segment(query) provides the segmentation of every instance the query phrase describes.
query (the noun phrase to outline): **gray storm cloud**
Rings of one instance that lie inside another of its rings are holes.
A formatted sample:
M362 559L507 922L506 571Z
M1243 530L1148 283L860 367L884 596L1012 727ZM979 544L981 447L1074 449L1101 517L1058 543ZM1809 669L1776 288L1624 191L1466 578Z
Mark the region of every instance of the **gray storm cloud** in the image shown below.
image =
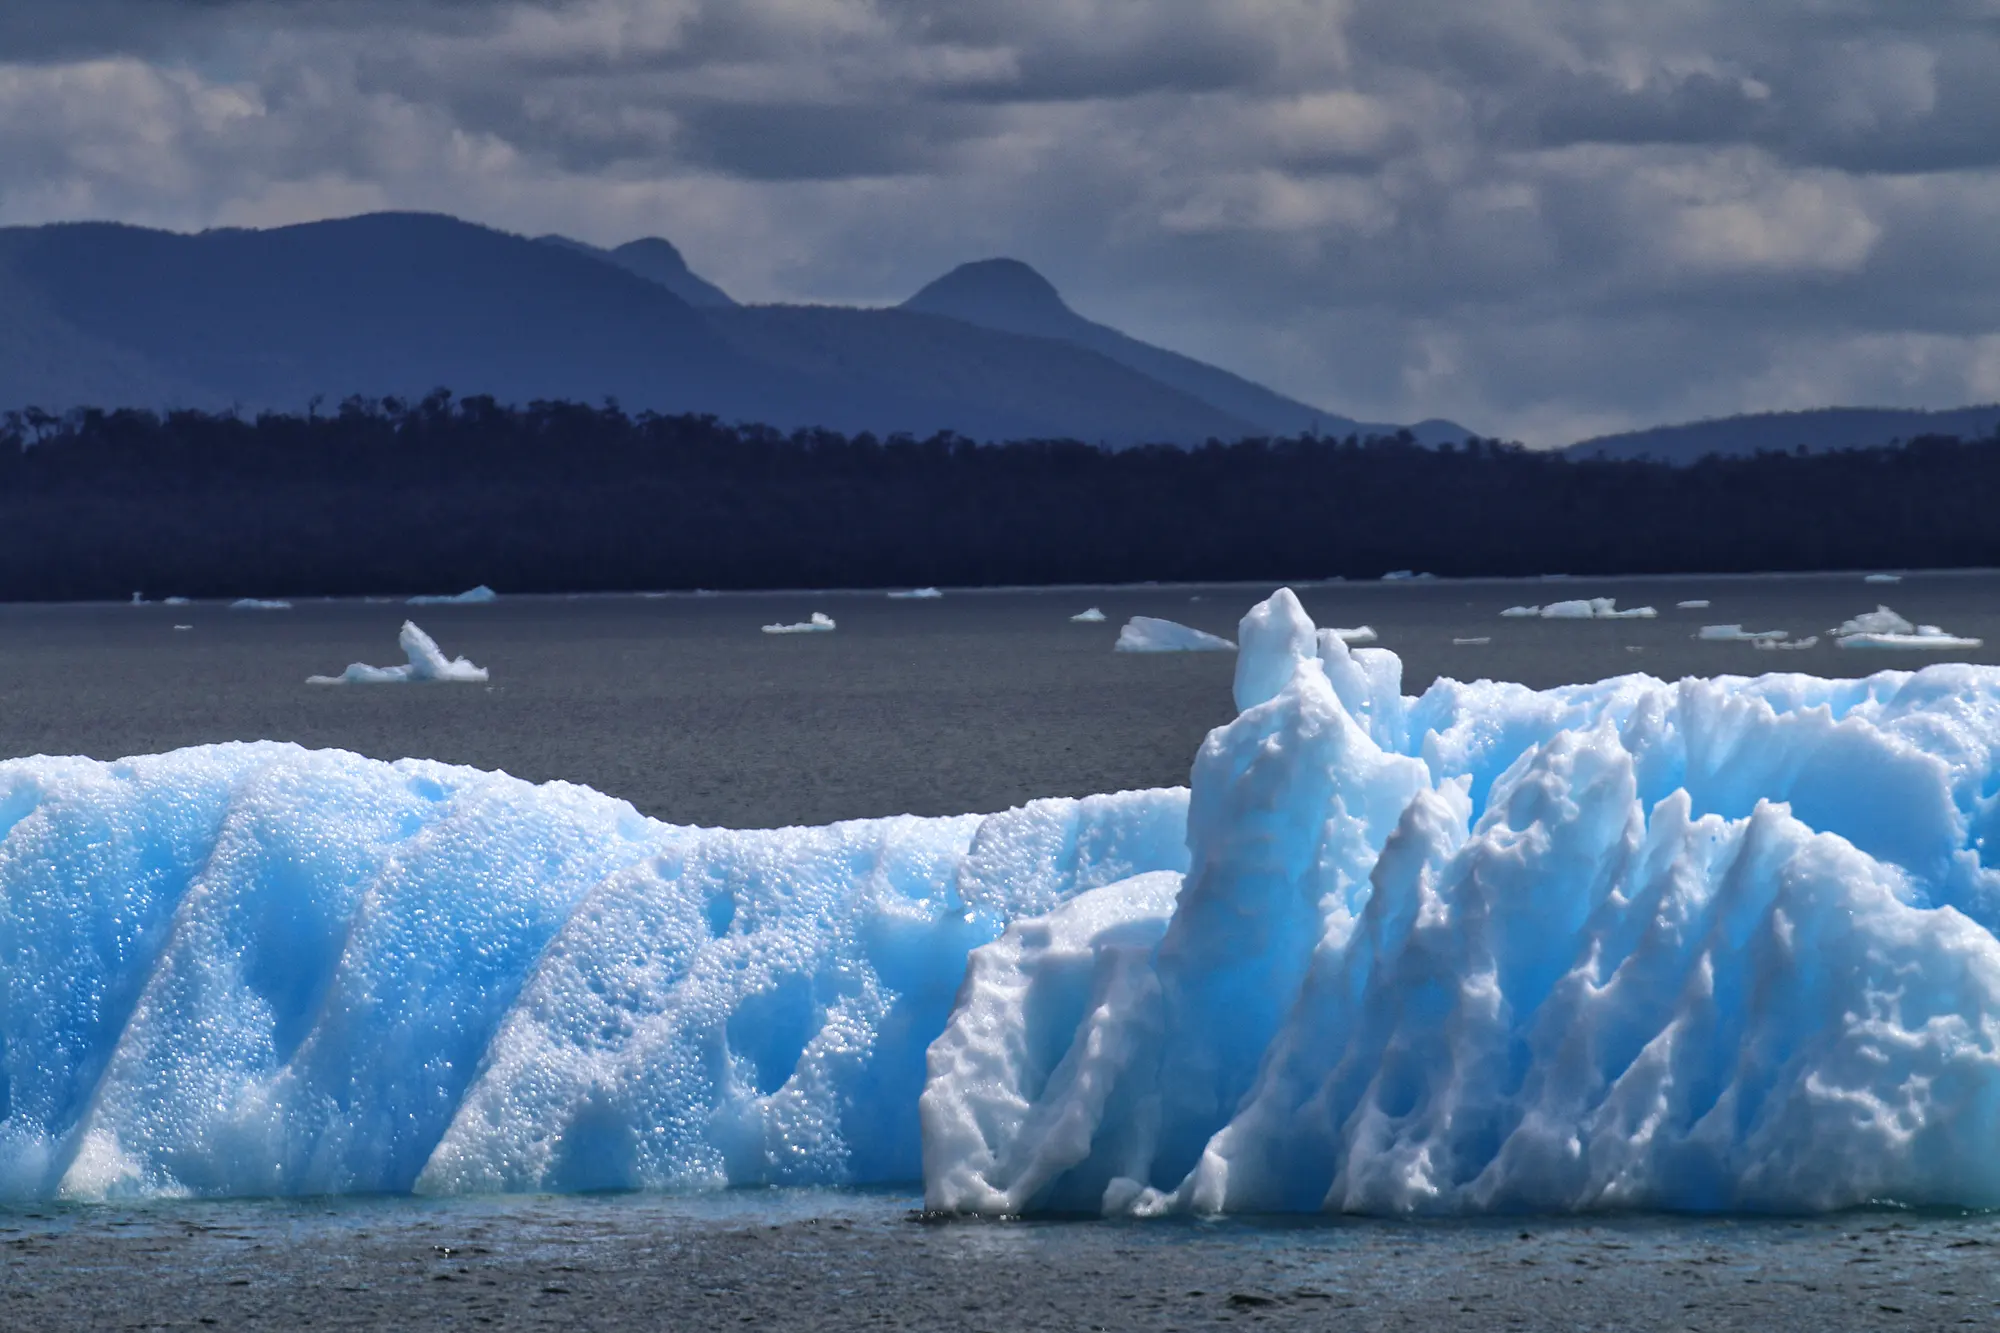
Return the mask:
M558 230L603 243L666 234L707 274L746 299L891 302L963 259L1010 253L1038 265L1087 313L1349 414L1387 420L1443 415L1542 444L1652 421L1838 401L1944 406L2000 398L2000 31L1995 0L1713 5L1685 0L990 0L414 0L15 0L0 9L0 223L101 216L183 228L281 223L387 207L436 209L525 232Z

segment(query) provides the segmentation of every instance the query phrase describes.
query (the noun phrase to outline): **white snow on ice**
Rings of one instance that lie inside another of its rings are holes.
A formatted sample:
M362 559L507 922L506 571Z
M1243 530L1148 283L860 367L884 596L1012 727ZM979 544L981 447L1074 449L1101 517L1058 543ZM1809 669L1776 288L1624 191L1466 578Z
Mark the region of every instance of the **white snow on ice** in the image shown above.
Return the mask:
M1236 646L1232 641L1168 620L1144 616L1133 616L1121 629L1120 635L1114 647L1116 651L1145 653L1199 651L1233 651Z
M808 621L789 624L770 624L762 627L762 632L771 635L786 635L831 632L836 629L836 622L830 617L820 612L813 612Z
M434 640L413 622L405 620L399 635L399 644L407 659L406 665L379 667L357 662L350 664L340 676L314 675L306 683L317 685L418 683L433 682L483 683L489 680L489 672L464 658L447 659Z

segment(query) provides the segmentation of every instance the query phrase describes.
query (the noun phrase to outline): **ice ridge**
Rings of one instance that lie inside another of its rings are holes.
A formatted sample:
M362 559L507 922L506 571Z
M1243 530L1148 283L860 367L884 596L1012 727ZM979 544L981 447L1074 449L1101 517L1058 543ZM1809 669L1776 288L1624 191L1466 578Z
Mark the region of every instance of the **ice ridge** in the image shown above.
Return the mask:
M916 1180L920 1170L916 1112L925 1046L945 1024L971 948L996 938L1009 921L1134 874L1185 868L1183 790L1044 801L991 817L898 818L775 831L702 830L661 824L585 787L544 785L421 760L388 763L268 742L211 746L113 763L44 757L0 762L0 1196L21 1199L837 1184Z
M935 1209L980 1213L1349 1211L1392 1214L1591 1209L1816 1210L1870 1203L2000 1206L2000 951L2000 815L2000 670L1958 664L1842 682L1792 675L1663 682L1639 675L1541 693L1510 684L1440 682L1418 700L1400 696L1394 657L1320 633L1285 591L1243 621L1235 721L1211 733L1194 764L1188 834L1191 868L1177 896L1155 877L1096 889L974 951L957 1011L932 1050L923 1106L927 1203Z

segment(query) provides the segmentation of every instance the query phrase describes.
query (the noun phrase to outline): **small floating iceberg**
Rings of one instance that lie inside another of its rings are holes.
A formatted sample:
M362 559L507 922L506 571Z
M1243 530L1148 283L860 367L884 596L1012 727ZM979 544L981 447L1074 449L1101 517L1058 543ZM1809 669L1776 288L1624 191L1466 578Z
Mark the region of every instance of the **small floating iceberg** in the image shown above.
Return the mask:
M1982 646L1982 639L1956 636L1935 625L1915 625L1886 606L1878 605L1878 610L1851 618L1832 632L1841 648L1935 651L1976 649Z
M1419 572L1406 569L1387 572L1381 575L1380 581L1391 582L1414 581L1433 581L1437 577L1433 574L1428 572Z
M467 591L451 595L419 595L408 598L407 604L412 606L433 605L463 605L492 603L498 600L498 594L488 586L482 584Z
M1712 603L1707 599L1682 600L1676 604L1677 609L1708 609Z
M1322 632L1333 634L1349 645L1362 645L1375 642L1379 636L1371 626L1363 625L1358 627L1344 628L1332 628Z
M378 667L359 662L350 664L340 676L311 676L306 683L316 685L369 684L388 684L418 682L446 682L483 683L489 680L489 672L463 658L447 659L434 640L413 622L405 620L399 635L399 643L407 658L406 666Z
M1770 630L1754 631L1746 630L1739 624L1702 625L1696 636L1699 640L1712 641L1765 643L1781 641L1789 638L1789 630Z
M1644 606L1621 610L1616 607L1616 598L1593 598L1564 600L1541 606L1516 606L1507 608L1500 613L1503 618L1534 618L1564 620L1593 620L1650 619L1657 617L1656 607Z
M1902 575L1890 573L1871 573L1864 577L1863 582L1867 584L1885 585L1898 584L1902 581Z
M1459 637L1452 640L1453 646L1481 646L1491 644L1491 636L1478 636L1476 637Z
M1115 651L1135 652L1233 651L1237 647L1234 642L1172 621L1144 616L1134 616L1125 624L1115 645Z
M943 593L935 587L923 587L905 591L891 591L887 595L890 600L933 600L943 598Z
M1817 646L1820 640L1819 636L1815 635L1799 640L1760 638L1754 640L1753 647L1766 651L1796 651L1810 649Z
M276 611L293 609L290 601L278 599L241 598L231 603L229 609L241 611Z
M1094 606L1069 618L1072 623L1103 623L1107 618L1102 610Z
M820 612L813 612L808 621L790 624L770 624L762 627L762 632L769 635L786 635L833 632L837 627L834 619Z

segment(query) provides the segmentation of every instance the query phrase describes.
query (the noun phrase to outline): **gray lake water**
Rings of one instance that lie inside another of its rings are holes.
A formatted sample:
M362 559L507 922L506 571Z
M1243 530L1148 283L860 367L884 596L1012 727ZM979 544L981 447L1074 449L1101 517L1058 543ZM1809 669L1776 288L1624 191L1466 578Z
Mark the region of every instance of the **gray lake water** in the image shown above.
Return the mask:
M1134 613L1164 617L1233 637L1239 615L1275 585L951 594L939 601L891 601L878 593L646 598L517 598L477 607L300 601L293 611L232 611L223 606L0 605L0 757L52 752L111 758L221 740L279 739L388 759L417 756L590 785L671 822L754 828L882 815L988 812L1034 798L1183 783L1201 736L1230 717L1231 654L1114 654L1118 626ZM1733 623L1809 636L1884 601L1911 619L1986 640L1988 647L1949 658L2000 663L2000 573L1913 575L1897 586L1864 585L1858 576L1295 585L1321 626L1370 624L1404 661L1406 694L1438 677L1509 679L1540 687L1639 671L1665 677L1787 670L1839 676L1922 666L1941 655L1816 649L1779 653L1692 638L1702 624ZM309 688L307 675L339 672L348 662L397 663L396 632L406 615L493 674L490 686ZM1579 622L1501 619L1502 608L1592 595L1660 609L1658 620ZM832 635L764 636L761 624L801 620L817 609L840 622ZM1103 625L1074 625L1067 617L1093 604L1107 613ZM1707 610L1676 610L1692 598L1711 601Z

